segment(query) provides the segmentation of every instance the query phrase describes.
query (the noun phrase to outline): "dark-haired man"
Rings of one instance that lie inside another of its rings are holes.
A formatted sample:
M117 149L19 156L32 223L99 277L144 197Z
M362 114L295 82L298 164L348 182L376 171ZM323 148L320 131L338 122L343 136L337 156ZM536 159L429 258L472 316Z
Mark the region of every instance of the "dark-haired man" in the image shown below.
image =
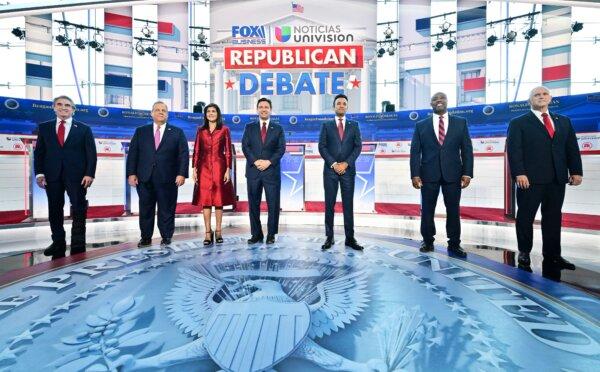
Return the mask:
M280 196L281 182L280 161L285 152L285 141L284 132L281 126L270 121L272 106L271 100L264 97L258 100L257 105L258 120L247 124L242 137L242 149L246 159L246 167L247 189L251 230L251 236L248 240L249 245L262 242L264 237L260 219L260 205L264 188L268 209L267 244L273 244L278 230L280 207Z

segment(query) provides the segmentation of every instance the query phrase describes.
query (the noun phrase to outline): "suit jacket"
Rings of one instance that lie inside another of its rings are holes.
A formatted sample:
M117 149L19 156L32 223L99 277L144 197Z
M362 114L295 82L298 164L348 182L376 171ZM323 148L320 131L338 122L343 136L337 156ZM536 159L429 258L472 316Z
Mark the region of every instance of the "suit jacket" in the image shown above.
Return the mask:
M448 114L449 122L443 145L440 145L433 129L433 117L426 118L416 123L411 143L410 158L410 167L411 177L420 177L423 182L437 182L443 179L447 182L458 182L463 175L473 177L473 149L466 119Z
M332 163L348 162L348 168L346 172L355 173L355 162L362 150L362 142L360 130L358 122L347 119L344 129L344 135L342 140L340 138L335 120L331 120L324 122L321 126L318 146L320 155L324 160L324 170L331 169Z
M97 155L95 141L90 127L78 121L73 120L71 126L69 133L62 148L59 144L56 129L56 119L53 120L41 123L38 127L38 135L34 152L34 168L35 174L44 174L47 181L50 182L60 181L63 176L65 180L75 182L81 182L84 176L95 177L96 166L97 162Z
M154 174L158 182L167 183L174 182L178 175L188 178L189 158L189 149L187 141L183 131L179 128L171 125L167 123L160 143L158 149L155 149L154 141L153 124L145 125L137 128L130 142L126 168L127 176L136 175L141 182L148 182Z
M569 175L583 175L582 168L582 162L575 132L568 117L561 115L550 113L555 129L554 138L550 137L544 125L532 111L529 112L510 121L506 143L507 154L511 173L513 178L519 175L526 175L531 183L541 184L553 182L555 179L562 183L567 183Z
M256 178L260 176L280 178L280 160L285 152L286 146L283 128L277 124L270 123L268 127L264 145L260 133L260 126L259 122L251 122L246 125L244 131L242 139L242 150L246 159L246 178ZM258 159L265 160L271 160L271 165L264 171L259 171L253 163Z

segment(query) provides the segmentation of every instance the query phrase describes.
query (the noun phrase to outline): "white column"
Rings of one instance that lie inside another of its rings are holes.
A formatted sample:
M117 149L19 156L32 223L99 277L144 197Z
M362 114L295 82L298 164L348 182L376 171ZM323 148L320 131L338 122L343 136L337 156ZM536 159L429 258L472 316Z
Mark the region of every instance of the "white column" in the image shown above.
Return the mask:
M224 100L223 94L224 82L224 72L222 64L219 62L215 62L214 71L214 102L221 107L222 114L226 112L223 106Z
M364 65L361 71L360 81L360 112L369 112L370 94L370 73L369 75L370 66L369 62L365 61Z
M600 16L600 8L571 7L571 22L576 21L583 24L583 29L572 34L571 53L571 94L577 94L595 92L599 91L598 84L600 81L600 70L598 67L598 61L600 61L600 50L598 36L598 27L596 23Z
M28 34L33 31L26 28L25 17L15 17L2 19L3 31L0 35L0 51L2 55L0 62L0 96L5 96L19 98L26 98L26 70L26 56L25 39L20 39L11 33L14 28L19 28Z
M448 107L454 107L457 103L457 68L456 70L457 62L456 46L449 50L445 45L438 51L431 50L431 94L438 92L444 92L448 98ZM430 34L437 34L442 32L441 26L447 21L450 26L449 31L457 31L457 5L455 0L451 1L445 0L432 0L431 5L431 17L435 17L431 19L430 28ZM458 43L455 32L450 35L444 35L439 37L444 44L451 38ZM436 43L439 39L436 37L431 37L431 44ZM449 13L455 12L444 17L436 17L441 14Z
M137 40L133 38L132 59L132 108L139 109L150 110L152 105L158 98L158 58L154 57L147 53L140 55L135 51L135 47ZM138 21L135 18L158 22L157 9L157 5L137 5L132 7L132 15L134 19L132 22L132 31L133 37L144 37L141 30L146 25L152 32L150 39L157 39L158 35L158 27L157 23ZM146 42L145 45L148 46L152 43Z

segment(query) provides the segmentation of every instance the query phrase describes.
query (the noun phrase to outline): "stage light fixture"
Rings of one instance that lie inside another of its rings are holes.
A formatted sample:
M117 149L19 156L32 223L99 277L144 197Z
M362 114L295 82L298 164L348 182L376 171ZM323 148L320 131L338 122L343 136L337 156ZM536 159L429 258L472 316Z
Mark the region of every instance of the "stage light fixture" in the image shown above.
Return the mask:
M145 48L145 52L150 55L154 57L158 56L157 55L157 48L156 48L153 46L149 46Z
M142 56L145 55L145 49L141 42L142 41L138 41L135 46L135 49L138 54L138 55Z
M456 40L455 42L451 37L445 44L448 50L452 50L456 44Z
M517 36L517 32L513 30L510 30L505 36L505 40L507 43L514 42Z
M444 44L444 43L439 36L436 43L432 45L435 52L441 51L440 50L443 48Z
M154 32L150 29L149 29L148 25L144 25L141 30L141 32L146 38L150 38L151 36Z
M583 23L575 21L571 26L572 32L578 32L582 30L583 28Z
M210 62L210 57L208 53L206 51L202 51L200 54L200 57L204 59L204 61L208 62L209 60Z
M384 32L385 39L390 39L392 35L394 32L388 23L386 30Z
M488 47L493 46L498 39L499 38L495 35L492 35L487 38L487 45Z
M26 37L26 33L25 30L19 27L17 27L12 29L11 33L15 36L22 40Z
M88 46L100 53L103 49L104 45L103 40L103 36L99 33L101 32L98 32L94 35L93 40L87 42Z
M538 30L534 28L532 28L523 32L524 38L527 40L529 40L538 34Z
M447 33L452 25L449 21L445 20L441 26L440 24L440 28L442 32L443 33Z
M392 44L390 44L387 49L387 51L389 56L393 56L395 52L398 49Z
M55 37L55 40L63 46L69 46L69 45L71 41L66 35L60 35L60 34Z
M191 55L194 60L194 61L198 61L200 59L200 55L197 50L194 50L191 54Z
M206 36L203 32L202 30L198 35L198 40L199 44L204 45L206 44L207 37Z
M86 46L86 42L82 39L80 38L76 38L73 42L75 46L81 50L84 50Z
M379 58L383 56L384 55L386 51L385 48L381 47L381 49L380 47L377 53L377 57L379 57Z

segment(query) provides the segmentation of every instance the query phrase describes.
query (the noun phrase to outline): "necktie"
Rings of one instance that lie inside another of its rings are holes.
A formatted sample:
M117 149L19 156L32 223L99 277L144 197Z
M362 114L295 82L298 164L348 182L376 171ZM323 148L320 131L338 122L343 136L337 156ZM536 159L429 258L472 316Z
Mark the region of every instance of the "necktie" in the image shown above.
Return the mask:
M342 139L343 141L344 133L343 122L341 118L338 118L338 133L341 141Z
M445 130L443 118L441 115L439 118L439 126L438 141L440 145L443 145L445 137Z
M267 130L266 126L266 122L264 122L262 123L261 134L261 139L264 145L264 143L266 138Z
M57 132L58 140L60 146L63 147L64 143L65 131L65 120L60 120Z
M553 127L550 119L548 114L546 113L542 113L543 122L550 137L553 138L555 131Z
M155 149L158 149L160 142L160 127L157 127L157 128L154 134Z

